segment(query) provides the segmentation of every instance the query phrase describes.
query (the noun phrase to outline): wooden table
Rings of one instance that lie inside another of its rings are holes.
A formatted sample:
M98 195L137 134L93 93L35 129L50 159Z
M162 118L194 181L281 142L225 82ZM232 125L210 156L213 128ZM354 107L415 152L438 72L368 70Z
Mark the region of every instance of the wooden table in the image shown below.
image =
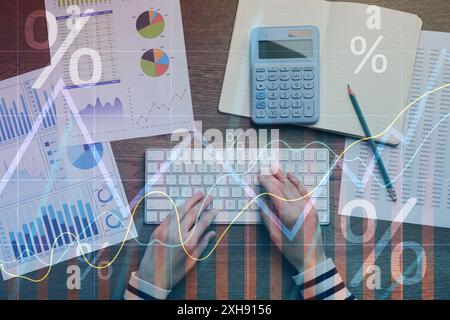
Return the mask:
M380 268L380 289L372 290L366 284L367 278L348 288L360 299L413 299L450 298L450 273L448 269L450 264L450 233L444 229L407 225L402 226L380 221L370 223L363 219L342 217L337 214L341 173L339 169L334 172L331 183L332 223L323 229L327 254L334 258L342 276L348 284L362 266L366 271L373 263ZM199 264L173 292L173 298L206 299L285 299L296 298L291 277L295 273L271 243L263 226L233 226L214 254L207 260ZM221 130L241 128L245 130L253 126L249 120L218 113L217 109L238 0L181 0L188 62L195 117L197 121L202 121L203 131L213 127ZM110 269L99 272L90 268L80 259L73 259L56 265L46 280L36 284L21 280L12 280L0 283L0 299L121 299L130 272L136 270L145 248L130 240L118 259ZM34 50L27 44L24 27L25 21L31 12L44 9L43 0L0 1L0 78L4 79L44 66L49 62L48 50ZM128 199L132 200L144 185L144 149L151 147L170 147L170 136L163 136L116 142L112 144ZM450 2L443 0L377 0L369 3L418 14L424 20L424 29L450 32ZM394 247L403 241L411 241L422 244L427 259L422 264L424 276L422 281L411 285L399 285L393 278L392 271L404 270L406 277L408 268L412 263L412 273L416 272L416 258L409 249L403 252L402 259L391 260L391 253ZM274 127L262 129L280 129L280 137L294 147L300 147L314 139L329 144L335 152L343 151L344 141L342 137L294 127ZM375 237L363 244L348 241L342 231L343 227L351 230L353 234L360 235L368 228L375 227ZM68 290L66 284L68 278L67 267L77 265L83 275L80 290ZM139 215L136 220L140 242L147 243L153 228L142 224L142 208L138 208ZM34 34L38 42L46 39L45 25L42 19L35 23ZM106 261L112 257L118 246L103 250L98 261ZM380 247L381 236L395 230L385 249ZM39 277L45 275L45 270L36 271L30 276ZM381 251L379 258L374 262L373 249ZM219 234L225 228L216 226Z

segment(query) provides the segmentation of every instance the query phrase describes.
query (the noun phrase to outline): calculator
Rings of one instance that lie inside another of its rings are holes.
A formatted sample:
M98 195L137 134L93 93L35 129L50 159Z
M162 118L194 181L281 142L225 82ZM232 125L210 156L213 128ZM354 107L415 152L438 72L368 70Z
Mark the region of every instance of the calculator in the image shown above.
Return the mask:
M254 123L263 125L272 124L287 124L310 125L316 123L320 118L320 42L319 29L314 26L298 26L296 27L271 27L257 28L252 31L251 60L251 115Z

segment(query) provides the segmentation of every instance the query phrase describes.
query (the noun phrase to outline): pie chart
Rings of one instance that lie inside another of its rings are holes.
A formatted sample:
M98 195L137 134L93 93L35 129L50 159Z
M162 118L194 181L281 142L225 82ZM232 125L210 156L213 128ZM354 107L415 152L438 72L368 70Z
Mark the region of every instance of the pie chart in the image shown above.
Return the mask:
M169 58L165 52L160 49L150 49L149 51L145 52L141 59L141 68L145 74L151 77L159 77L165 74L169 68Z
M87 170L91 169L95 167L99 164L102 159L104 151L102 143L96 143L98 144L88 145L74 146L68 147L67 151L69 160L70 160L74 167L83 170Z
M140 35L146 38L152 39L157 37L161 35L164 30L165 26L165 22L163 16L155 10L150 10L143 13L137 18L136 23L136 29Z

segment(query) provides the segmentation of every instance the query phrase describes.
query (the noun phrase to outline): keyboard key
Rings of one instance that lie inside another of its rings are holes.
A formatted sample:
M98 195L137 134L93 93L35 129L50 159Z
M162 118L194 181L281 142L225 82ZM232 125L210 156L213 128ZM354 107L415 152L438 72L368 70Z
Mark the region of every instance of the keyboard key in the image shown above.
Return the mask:
M155 186L164 185L164 177L165 176L161 175L158 177L154 177L157 180L154 183ZM150 175L150 179L148 176L147 181L149 181L154 178L151 176Z
M313 117L314 115L314 101L310 100L305 100L304 103L304 116L307 117Z
M314 173L325 173L327 170L327 163L323 162L316 162L311 165L311 172Z
M224 201L221 199L214 199L213 202L213 208L216 209L220 209L218 210L224 209Z
M147 211L146 216L146 221L151 222L158 222L160 221L158 216L158 212L152 211Z
M304 66L303 69L305 71L314 71L314 66Z
M304 177L303 184L306 186L314 186L316 185L316 181L315 176L311 175L305 175Z
M193 193L192 195L192 189L189 187L183 187L181 193L182 197L184 198L188 198L192 197Z
M153 186L148 190L146 190L147 198L163 198L165 197L163 193L167 194L167 188L163 187L157 187Z
M203 181L204 185L209 186L214 185L214 176L210 175L204 175L203 177Z
M326 199L318 198L320 199L315 199L315 201L314 205L317 210L327 210L328 208L328 203L327 199Z
M170 212L166 211L161 211L157 214L159 214L159 221L162 222L169 216Z
M248 203L248 201L246 200L238 200L237 203L237 209L241 210L245 208L245 207Z
M285 166L284 171L288 173L288 172L293 173L297 172L296 171L296 164L294 163L286 163Z
M209 166L205 163L201 163L197 165L197 172L200 173L208 173L208 168Z
M310 149L308 149L304 151L304 160L307 161L314 161L315 157L315 151Z
M228 210L235 210L236 208L236 201L234 200L225 200L225 209Z
M229 189L228 187L223 187L219 188L219 197L224 198L228 198L230 194Z
M201 193L205 194L206 189L202 187L196 187L194 188L193 189L193 194Z
M190 180L191 180L191 185L196 186L202 185L202 179L201 175L192 175Z
M269 118L277 118L278 116L278 111L276 110L269 110Z
M157 173L158 171L158 163L156 162L148 162L147 165L147 173Z
M147 160L150 161L161 161L165 160L165 156L164 151L156 151L156 150L147 153Z
M185 186L189 185L189 176L185 175L180 175L179 178L179 185Z
M317 160L322 161L327 161L328 159L327 154L328 156L328 152L325 150L319 150L316 152L316 156Z
M271 73L276 72L278 72L278 68L276 67L269 67L268 71Z
M169 193L168 193L170 197L175 198L176 198L180 197L181 193L180 195L180 188L176 187L173 187L169 188Z
M172 172L175 173L181 173L183 172L183 168L182 164L175 164L175 162L172 166Z
M283 72L289 72L291 70L289 66L284 66L280 68L280 71Z
M298 165L298 172L301 173L306 173L308 172L308 168L309 168L308 164L304 162L300 162Z
M147 209L152 210L168 210L172 209L172 205L170 201L167 199L151 199L151 200L147 202Z
M302 67L300 66L295 66L290 69L294 72L302 71Z
M241 198L243 195L243 189L239 187L233 187L232 190L231 194L233 198Z
M323 224L328 224L329 222L329 218L328 211L326 210L322 210L318 211L319 218L319 222Z
M171 186L177 185L177 176L175 175L167 175L166 178L166 185Z
M186 165L185 163L185 168L184 168L186 173L195 173L196 168L195 164L191 163L187 163Z

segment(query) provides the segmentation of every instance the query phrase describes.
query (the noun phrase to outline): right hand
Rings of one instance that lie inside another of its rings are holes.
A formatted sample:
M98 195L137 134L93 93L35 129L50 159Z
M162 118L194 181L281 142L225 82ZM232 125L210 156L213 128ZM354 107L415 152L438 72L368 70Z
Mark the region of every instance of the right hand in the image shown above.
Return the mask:
M318 264L326 259L322 242L321 231L319 226L317 213L309 197L306 196L308 192L301 184L299 180L291 173L285 174L278 168L271 170L273 174L263 175L260 176L261 184L270 195L268 204L271 211L269 215L276 215L281 223L290 230L292 229L302 214L304 214L304 222L292 241L285 236L280 228L273 219L263 212L261 214L264 222L270 234L272 240L284 255L300 273L313 268ZM303 199L296 201L283 201L274 196L275 195L284 199Z

